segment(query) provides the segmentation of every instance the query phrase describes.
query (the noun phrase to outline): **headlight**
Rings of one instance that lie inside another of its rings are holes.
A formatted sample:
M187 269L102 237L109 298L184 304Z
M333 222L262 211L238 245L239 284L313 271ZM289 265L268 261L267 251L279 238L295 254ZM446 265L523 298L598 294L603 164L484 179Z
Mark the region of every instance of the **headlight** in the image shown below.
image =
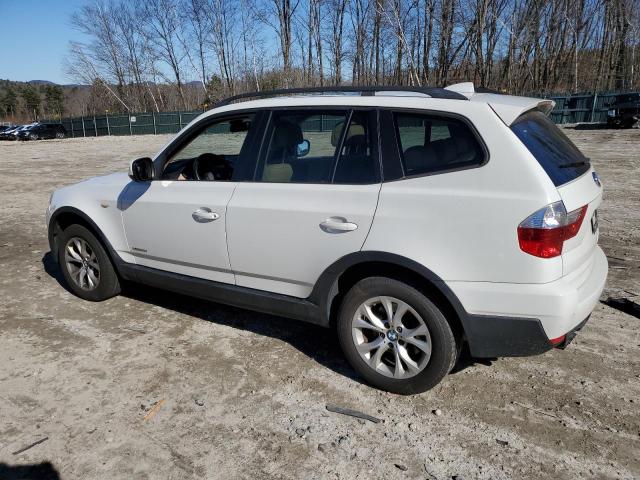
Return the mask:
M610 109L609 111L608 109L607 115L610 116L615 116L616 114L616 110L614 109Z

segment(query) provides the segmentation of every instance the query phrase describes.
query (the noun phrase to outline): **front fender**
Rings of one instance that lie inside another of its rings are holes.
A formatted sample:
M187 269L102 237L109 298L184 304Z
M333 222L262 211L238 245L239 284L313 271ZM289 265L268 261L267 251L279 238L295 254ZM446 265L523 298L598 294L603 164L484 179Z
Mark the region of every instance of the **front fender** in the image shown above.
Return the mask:
M67 206L56 209L51 215L48 224L48 240L51 252L57 261L58 245L56 239L57 235L61 232L59 224L62 217L66 217L62 223L69 223L69 218L76 217L80 220L76 222L71 221L71 223L78 223L87 225L96 235L115 262L122 262L123 260L121 256L110 241L98 224L91 219L87 214L76 208Z
M63 223L68 223L71 216L75 215L92 228L100 238L104 245L109 249L114 261L136 262L129 253L129 247L123 225L122 214L118 200L130 181L127 175L116 174L105 177L101 177L60 189L53 194L47 213L49 238L50 247L54 253L56 248L55 241L56 232L55 228L63 218Z

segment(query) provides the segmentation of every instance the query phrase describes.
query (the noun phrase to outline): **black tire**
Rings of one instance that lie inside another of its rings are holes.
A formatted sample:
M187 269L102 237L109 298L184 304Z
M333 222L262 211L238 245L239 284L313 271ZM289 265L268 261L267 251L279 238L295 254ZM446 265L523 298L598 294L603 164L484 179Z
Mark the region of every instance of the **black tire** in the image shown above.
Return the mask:
M120 283L117 274L109 257L103 246L93 233L83 226L75 224L65 229L59 236L57 240L58 258L58 264L62 272L65 281L70 291L80 298L91 301L103 301L119 294L121 290ZM65 257L65 249L69 241L74 238L78 238L85 241L95 255L99 268L99 273L97 286L91 290L84 289L73 279Z
M399 281L384 277L370 277L360 281L352 287L346 295L339 310L337 325L337 331L340 344L347 359L354 369L371 385L382 390L405 395L424 392L434 387L451 371L457 359L459 349L451 327L438 307L424 295L413 287ZM358 352L352 333L352 321L357 310L363 302L378 296L394 297L412 307L425 323L431 337L431 355L423 370L411 377L398 379L384 375L368 365Z

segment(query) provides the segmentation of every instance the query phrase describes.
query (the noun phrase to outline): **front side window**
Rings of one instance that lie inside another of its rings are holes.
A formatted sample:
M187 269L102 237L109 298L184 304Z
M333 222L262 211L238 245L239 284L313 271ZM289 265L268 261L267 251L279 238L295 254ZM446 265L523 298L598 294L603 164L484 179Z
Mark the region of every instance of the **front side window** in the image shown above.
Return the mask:
M205 126L183 144L177 151L173 152L167 162L162 175L162 179L212 181L231 181L246 144L247 137L253 123L253 115L246 115L235 118L216 121Z
M484 162L485 154L480 144L468 125L459 119L424 114L402 113L395 113L395 119L398 143L405 176L419 175L472 167L480 165Z

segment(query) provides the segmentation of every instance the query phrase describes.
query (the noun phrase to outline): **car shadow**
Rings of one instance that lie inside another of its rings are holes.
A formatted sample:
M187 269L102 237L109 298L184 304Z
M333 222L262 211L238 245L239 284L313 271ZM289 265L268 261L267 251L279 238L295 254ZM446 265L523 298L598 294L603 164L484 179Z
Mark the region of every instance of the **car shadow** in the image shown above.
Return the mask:
M5 480L60 480L60 476L56 468L49 462L44 462L39 464L17 465L12 466L4 463L0 463L0 479Z
M307 323L286 318L252 311L196 298L137 283L128 282L123 285L122 296L206 321L285 341L295 348L321 365L356 382L367 385L351 367L345 359L334 330ZM493 359L482 359L472 358L466 346L461 352L458 361L450 374L455 374L479 364L491 367ZM51 252L47 252L42 259L43 266L46 273L53 278L66 290L71 293Z
M128 282L123 285L122 296L206 321L285 341L298 350L315 361L337 373L360 383L365 384L351 368L344 358L334 331L323 327L282 317L260 313L208 301L136 283ZM66 290L71 293L51 252L47 252L41 259L45 272L59 283Z
M490 368L493 364L493 362L499 360L496 358L478 358L472 357L469 350L468 345L465 344L461 351L455 366L450 373L452 375L459 373L471 367L478 365L482 365Z
M142 197L151 186L151 182L138 182L132 181L127 184L118 195L117 200L117 208L122 211L126 211L131 206L141 197Z
M45 253L41 260L43 267L44 271L51 277L55 279L60 286L65 289L68 293L73 294L73 293L68 286L63 276L62 272L58 266L57 262L54 257L51 251Z

